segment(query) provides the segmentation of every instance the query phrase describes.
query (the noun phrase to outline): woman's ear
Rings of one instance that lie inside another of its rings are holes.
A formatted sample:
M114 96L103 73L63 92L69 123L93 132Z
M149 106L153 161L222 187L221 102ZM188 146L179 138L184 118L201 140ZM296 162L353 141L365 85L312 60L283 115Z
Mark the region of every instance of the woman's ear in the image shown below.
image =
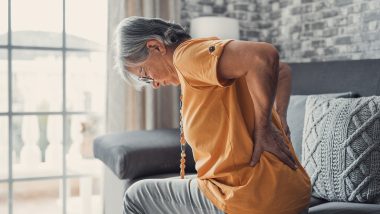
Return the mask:
M158 51L163 55L166 53L166 46L161 42L155 39L152 39L147 41L146 45L148 49Z

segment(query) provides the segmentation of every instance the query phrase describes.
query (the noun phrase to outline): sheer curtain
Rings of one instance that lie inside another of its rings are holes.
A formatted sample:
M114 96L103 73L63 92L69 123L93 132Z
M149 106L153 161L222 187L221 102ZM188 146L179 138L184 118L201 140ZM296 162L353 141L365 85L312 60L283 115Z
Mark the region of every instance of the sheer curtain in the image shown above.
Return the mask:
M179 88L170 86L155 90L151 88L147 88L140 92L135 91L134 88L123 82L120 77L113 68L113 50L112 41L114 31L119 21L126 17L135 15L139 16L154 17L159 17L168 20L179 22L180 4L180 0L109 0L108 17L109 15L108 26L108 50L107 101L107 132L113 132L127 130L134 130L164 128L174 128L178 127L179 121Z

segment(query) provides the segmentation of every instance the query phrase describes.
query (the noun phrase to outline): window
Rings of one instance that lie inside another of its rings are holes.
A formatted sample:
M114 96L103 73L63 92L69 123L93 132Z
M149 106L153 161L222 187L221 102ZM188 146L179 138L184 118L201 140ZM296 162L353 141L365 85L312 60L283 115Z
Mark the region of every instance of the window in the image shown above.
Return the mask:
M92 143L94 137L104 132L105 120L106 64L107 14L107 0L94 1L86 0L0 0L0 213L12 214L33 213L72 214L82 214L101 213L102 190L100 186L102 164L93 158Z

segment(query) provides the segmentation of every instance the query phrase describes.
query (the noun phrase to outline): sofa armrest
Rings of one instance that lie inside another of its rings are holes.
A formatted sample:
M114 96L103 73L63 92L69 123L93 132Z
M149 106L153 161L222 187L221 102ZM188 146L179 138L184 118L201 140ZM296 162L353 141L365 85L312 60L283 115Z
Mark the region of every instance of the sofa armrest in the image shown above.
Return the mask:
M155 175L165 173L173 173L180 172L180 151L179 133L178 129L155 129L157 130L131 131L127 132L104 135L96 138L94 142L94 156L99 159L113 171L118 178L123 179L134 179L139 177ZM195 173L195 164L190 146L187 146L186 151L186 173Z

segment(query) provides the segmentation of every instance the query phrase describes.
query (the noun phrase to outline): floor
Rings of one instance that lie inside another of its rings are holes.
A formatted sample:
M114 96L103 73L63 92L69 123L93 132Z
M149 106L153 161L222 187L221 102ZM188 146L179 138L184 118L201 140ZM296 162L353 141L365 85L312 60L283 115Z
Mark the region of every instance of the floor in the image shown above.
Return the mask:
M62 204L64 200L60 196L60 183L56 180L44 180L46 181L22 182L15 182L13 190L13 214L28 214L32 213L51 214L63 214L63 209ZM70 192L67 192L68 199L67 200L67 214L102 214L102 201L99 189L97 187L99 183L98 182L93 185L94 186L92 196L90 194L88 200L79 197L80 195L79 181L76 179L70 179ZM8 194L7 187L4 183L0 185L0 214L5 214L9 213L8 206ZM82 209L85 205L87 209L83 210Z
M62 203L60 200L49 198L38 198L38 199L18 201L17 206L13 206L13 214L26 214L35 213L58 214L62 214ZM81 212L81 201L79 197L75 197L67 201L67 214L85 214ZM102 210L99 196L93 196L92 203L92 214L101 214L101 210ZM8 212L8 205L2 201L0 203L0 214L4 214Z

